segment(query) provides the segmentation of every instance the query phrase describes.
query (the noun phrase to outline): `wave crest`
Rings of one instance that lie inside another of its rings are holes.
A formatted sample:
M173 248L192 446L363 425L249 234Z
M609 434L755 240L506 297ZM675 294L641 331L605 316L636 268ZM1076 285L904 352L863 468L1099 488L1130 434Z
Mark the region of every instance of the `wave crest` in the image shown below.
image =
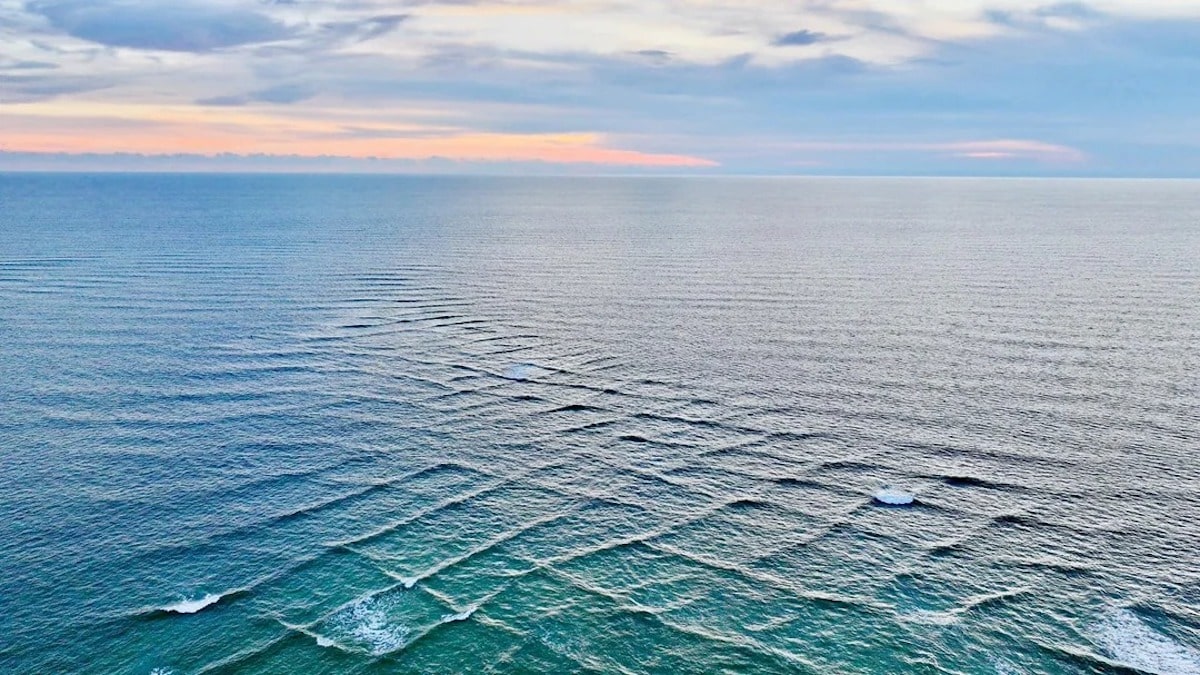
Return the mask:
M183 614L194 614L220 601L223 596L219 594L208 594L198 599L186 599L172 605L165 606L159 609L165 612Z

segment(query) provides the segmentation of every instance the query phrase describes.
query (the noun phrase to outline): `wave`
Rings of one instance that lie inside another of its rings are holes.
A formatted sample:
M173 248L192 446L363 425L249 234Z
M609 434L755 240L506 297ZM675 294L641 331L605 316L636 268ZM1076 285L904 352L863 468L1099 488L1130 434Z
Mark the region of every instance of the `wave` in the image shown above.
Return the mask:
M618 424L618 420L613 419L611 420L603 420L565 428L559 430L559 433L567 434L572 433L578 433L592 431L606 427L609 427Z
M193 614L217 603L225 596L221 594L208 594L198 599L191 599L183 600L177 603L159 608L163 612L182 614Z
M772 508L774 504L766 500L754 498L739 498L725 504L724 508L733 509Z
M1150 627L1133 612L1127 609L1119 609L1114 611L1097 624L1096 629L1098 633L1094 638L1107 655L1120 663L1144 672L1156 675L1200 675L1200 651L1180 643Z
M962 604L961 609L963 612L985 608L1008 602L1010 599L1022 597L1032 593L1032 589L1028 587L1017 588L1004 590L973 596L965 599Z
M574 404L565 405L544 412L548 414L567 412L598 412L602 413L611 411L606 409L589 405L576 403Z
M814 665L800 656L789 651L762 643L750 635L732 634L685 622L670 621L668 611L631 602L622 593L609 591L586 582L574 575L552 566L545 566L530 571L531 574L544 574L560 580L583 592L597 596L615 604L618 612L637 616L673 632L747 650L757 655L782 661L770 672L796 672L796 666L802 666L804 672L817 672ZM555 644L539 637L539 641L559 655L577 662L577 656L562 650ZM488 603L493 598L505 593L511 593L513 587L509 586L484 599L480 604ZM631 672L622 668L620 672Z
M712 569L731 573L755 583L789 593L799 599L813 603L851 607L862 610L886 610L886 606L869 599L843 595L835 591L826 591L797 585L772 573L763 570L747 567L702 553L687 551L659 541L643 541L644 545L653 550L675 556L691 563Z
M402 577L383 569L385 574L394 579L406 589L411 589L418 583L497 547L539 527L578 513L580 507L577 505L564 512L549 515L522 525L512 530L507 531L459 555L441 561L421 572L416 576Z
M934 476L934 478L939 478L947 485L951 487L962 488L984 488L1014 490L1025 490L1023 486L1000 482L969 475L947 475L945 476Z
M1018 513L1006 513L997 515L992 518L992 523L999 525L1010 525L1031 527L1039 524L1036 520L1024 514Z
M950 626L959 623L961 616L959 612L952 610L945 611L923 610L915 610L913 611L897 613L897 617L902 621L909 623L920 625L935 626Z
M957 624L961 621L963 616L972 611L1005 602L1012 598L1023 596L1030 592L1030 588L1020 588L971 597L963 600L960 605L944 610L921 610L897 612L897 617L903 621L916 624L946 626Z
M829 489L830 486L815 480L792 477L778 477L771 480L779 485L791 487L808 487L825 489Z
M448 508L467 502L476 497L498 489L508 481L502 480L490 483L478 488L458 493L454 496L437 503L432 506L401 519L385 525L373 531L346 540L326 542L325 546L329 548L340 548L358 554L366 555L354 547L366 544L387 535L404 526L430 515Z

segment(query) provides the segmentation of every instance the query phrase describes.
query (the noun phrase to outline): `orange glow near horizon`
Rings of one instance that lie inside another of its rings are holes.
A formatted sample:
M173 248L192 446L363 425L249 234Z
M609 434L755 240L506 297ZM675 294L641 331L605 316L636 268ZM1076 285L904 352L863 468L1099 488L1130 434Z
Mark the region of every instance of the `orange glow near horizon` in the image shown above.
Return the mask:
M0 151L69 154L218 155L222 154L422 160L436 158L460 161L513 162L536 162L665 168L697 168L718 166L715 161L687 155L644 152L606 146L604 136L594 133L510 133L484 132L454 127L375 122L343 124L325 119L286 117L237 108L157 107L110 105L31 104L8 106L6 114L0 114Z

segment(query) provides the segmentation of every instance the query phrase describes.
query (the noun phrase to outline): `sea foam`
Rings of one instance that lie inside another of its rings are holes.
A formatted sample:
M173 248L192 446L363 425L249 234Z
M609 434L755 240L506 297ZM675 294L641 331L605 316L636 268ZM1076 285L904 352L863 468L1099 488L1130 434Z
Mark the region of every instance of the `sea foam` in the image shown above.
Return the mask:
M872 495L875 501L879 502L886 505L897 506L910 505L914 502L915 496L911 493L900 490L889 486L886 486L875 491Z
M1200 675L1200 652L1180 643L1154 630L1130 610L1121 609L1113 612L1097 625L1096 641L1111 658L1123 664L1154 675Z
M1006 661L1000 660L993 663L995 669L996 675L1025 675L1026 671Z
M527 363L517 363L509 366L504 372L504 377L508 379L519 380L526 380L533 376L537 369L537 366Z
M373 655L377 656L401 649L408 641L410 630L405 626L395 623L389 614L396 604L391 599L382 597L372 597L361 601L337 613L328 623L327 627L339 634L364 647ZM324 638L329 644L321 646L334 646L334 639ZM322 638L318 637L319 645Z

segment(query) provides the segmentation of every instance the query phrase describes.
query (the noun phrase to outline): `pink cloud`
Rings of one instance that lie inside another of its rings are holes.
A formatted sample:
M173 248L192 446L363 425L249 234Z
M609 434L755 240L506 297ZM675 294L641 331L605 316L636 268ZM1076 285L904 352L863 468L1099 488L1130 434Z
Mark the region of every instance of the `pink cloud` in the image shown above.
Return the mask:
M946 142L823 142L801 143L790 145L794 149L811 152L840 153L920 153L949 155L962 158L995 160L1002 159L1027 160L1051 164L1069 164L1086 162L1088 156L1081 150L1068 146L1035 140L1017 139L994 139Z
M1003 139L999 140L971 141L945 144L932 147L963 157L981 159L1028 159L1050 163L1078 163L1086 161L1087 155L1080 150L1067 146L1032 140Z

